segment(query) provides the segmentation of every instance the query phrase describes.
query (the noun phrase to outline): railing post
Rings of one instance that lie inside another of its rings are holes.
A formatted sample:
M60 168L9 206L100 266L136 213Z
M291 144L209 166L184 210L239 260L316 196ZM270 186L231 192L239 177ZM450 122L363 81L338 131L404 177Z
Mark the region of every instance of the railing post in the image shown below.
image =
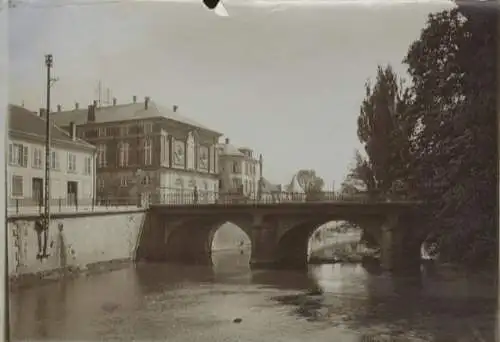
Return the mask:
M58 198L58 202L59 212L63 211L62 210L62 198ZM46 204L49 205L51 204Z
M16 202L15 201L16 205L16 214L19 214L19 199L16 198L15 200Z

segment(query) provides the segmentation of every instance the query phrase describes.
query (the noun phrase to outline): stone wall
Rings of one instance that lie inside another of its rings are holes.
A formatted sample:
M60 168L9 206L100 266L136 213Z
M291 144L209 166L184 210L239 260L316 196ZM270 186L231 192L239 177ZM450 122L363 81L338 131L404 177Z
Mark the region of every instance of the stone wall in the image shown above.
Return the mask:
M64 271L84 271L104 267L109 264L113 264L132 260L134 256L145 213L137 210L126 211L66 214L53 217L47 236L47 250L48 257L41 259L37 258L39 251L39 235L35 230L35 217L21 217L14 219L10 218L8 224L9 236L8 240L9 256L8 265L10 278L15 282L24 283L27 279L36 280L43 278L58 277ZM43 247L44 237L42 232L40 236ZM64 228L60 231L58 227L61 222Z

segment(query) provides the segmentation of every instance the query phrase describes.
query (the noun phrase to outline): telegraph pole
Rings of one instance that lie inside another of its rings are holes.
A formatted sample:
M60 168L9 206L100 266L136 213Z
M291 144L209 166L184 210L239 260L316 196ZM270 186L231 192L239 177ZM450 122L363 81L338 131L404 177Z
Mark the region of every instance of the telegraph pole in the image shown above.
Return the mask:
M51 69L53 65L53 56L49 54L45 56L45 64L47 68L46 101L46 130L45 153L45 175L44 208L44 216L45 220L44 224L45 232L47 232L49 228L50 222L50 165L51 143L51 124L49 114L50 116L50 91L52 79L51 78Z

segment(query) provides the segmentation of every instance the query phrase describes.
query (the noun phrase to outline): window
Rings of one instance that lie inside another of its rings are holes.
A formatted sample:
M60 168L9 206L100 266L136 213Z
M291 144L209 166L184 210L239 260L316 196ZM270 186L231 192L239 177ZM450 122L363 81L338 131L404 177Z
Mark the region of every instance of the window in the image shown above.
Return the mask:
M239 185L238 179L233 179L232 184L233 182L233 189L238 189L240 184Z
M151 139L145 139L144 142L144 164L147 165L151 165L152 163L152 143Z
M50 160L50 165L51 169L58 170L59 170L60 166L59 164L59 160L57 151L51 151Z
M127 176L121 176L120 181L120 186L123 187L127 187L128 183L128 179Z
M76 172L76 155L68 152L68 172Z
M42 154L43 152L41 148L34 148L33 150L33 154L32 167L35 168L42 168Z
M239 171L238 163L237 162L233 162L233 173L238 173Z
M92 158L90 157L85 157L84 166L84 174L89 175L92 173Z
M151 184L151 177L149 175L145 175L142 180L141 183L143 185L147 185Z
M104 188L104 179L102 178L97 178L97 185L100 190L103 190Z
M102 144L99 144L97 148L97 152L98 166L101 167L105 167L107 163L106 160L106 145Z
M17 166L27 167L28 161L28 147L21 144L17 144L13 143L15 144L9 144L9 164Z
M102 137L106 136L106 128L104 127L100 127L98 130L98 134L101 138Z
M120 127L120 135L123 136L127 136L129 133L129 126L127 125L125 125Z
M153 129L153 124L150 122L146 122L145 124L144 122L143 128L143 132L144 134L148 134L152 133Z
M120 167L124 167L128 166L129 160L129 144L123 142L119 144L119 165Z
M23 195L23 178L22 176L14 175L12 177L12 182L11 186L12 196L15 197L22 197Z
M162 163L168 163L169 161L169 145L168 136L166 135L162 135L161 138L161 149Z

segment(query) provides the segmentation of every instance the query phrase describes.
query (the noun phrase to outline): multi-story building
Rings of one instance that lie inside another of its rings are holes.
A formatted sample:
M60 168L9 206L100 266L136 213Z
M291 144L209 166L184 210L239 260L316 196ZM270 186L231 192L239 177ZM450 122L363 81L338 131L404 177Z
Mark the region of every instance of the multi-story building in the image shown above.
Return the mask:
M132 103L118 105L115 98L111 106L99 107L96 102L84 109L80 109L77 104L73 110L62 111L60 106L51 116L60 127L69 128L72 124L76 125L78 136L97 147L97 190L99 198L104 199L121 197L125 201L132 201L140 197L149 199L151 194L158 196L158 201L185 201L196 196L199 201L215 200L219 189L218 182L218 158L216 145L221 134L197 123L183 115L179 114L178 107L165 108L155 103L147 97L139 103L134 95Z
M44 195L46 120L42 112L43 117L22 107L9 105L8 138L8 166L7 171L9 207L42 207ZM91 205L95 190L94 177L95 172L94 163L95 147L77 137L75 126L71 126L69 133L52 124L51 131L51 139L52 149L50 155L50 196L52 205Z
M225 144L218 144L220 184L220 190L224 193L237 193L249 198L257 198L259 195L259 187L262 177L262 155L259 156L259 159L255 158L251 149L247 148L238 148L231 144L226 137Z

